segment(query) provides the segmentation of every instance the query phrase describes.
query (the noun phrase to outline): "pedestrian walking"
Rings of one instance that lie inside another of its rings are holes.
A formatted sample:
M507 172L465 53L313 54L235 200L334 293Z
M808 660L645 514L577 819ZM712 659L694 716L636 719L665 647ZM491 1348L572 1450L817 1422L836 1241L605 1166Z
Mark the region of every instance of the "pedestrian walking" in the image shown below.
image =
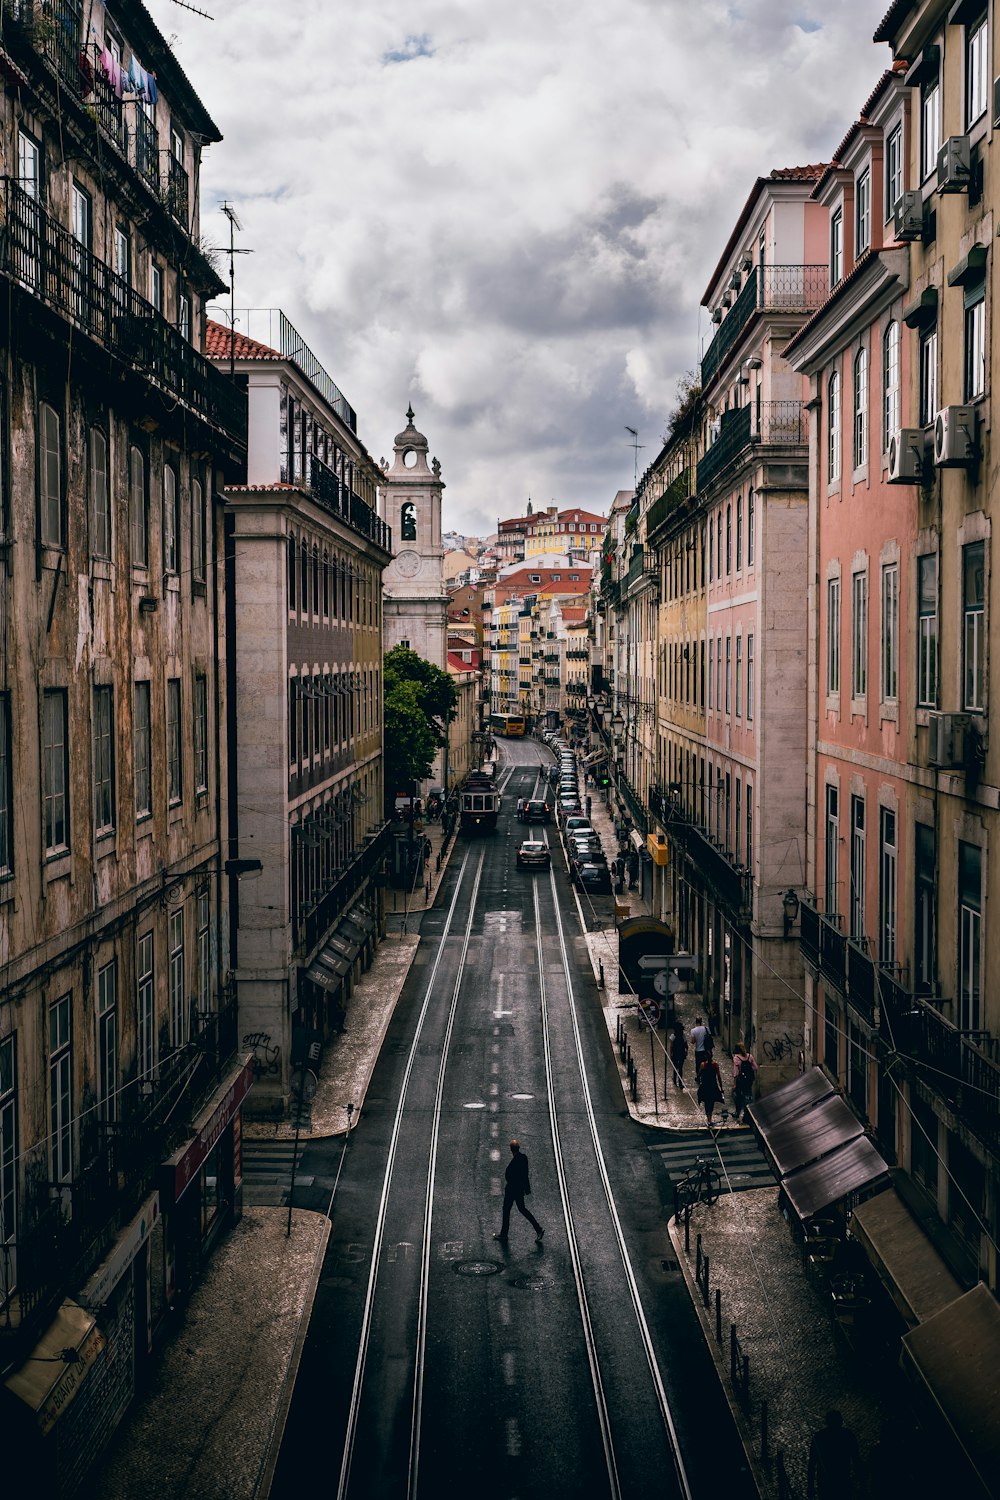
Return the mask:
M674 1073L675 1086L683 1088L683 1068L689 1049L681 1022L674 1021L669 1042L669 1053Z
M423 846L424 856L425 860L429 860L432 853L432 843L428 836L424 838Z
M845 1426L840 1410L832 1409L826 1413L826 1425L814 1435L810 1446L807 1477L807 1500L848 1500L851 1496L859 1494L862 1476L859 1446L856 1436Z
M503 1204L501 1229L493 1238L504 1243L508 1240L511 1206L515 1206L534 1228L537 1242L541 1242L545 1231L524 1204L524 1199L531 1194L528 1157L520 1151L520 1143L516 1138L510 1141L511 1160L506 1169L505 1176L506 1183Z
M742 1042L736 1048L733 1058L733 1102L735 1118L740 1119L746 1107L752 1100L754 1086L758 1071L757 1061Z
M694 1049L694 1066L696 1083L699 1077L701 1067L712 1047L712 1038L709 1029L704 1022L702 1016L698 1015L695 1022L690 1031L690 1035Z
M707 1124L711 1127L713 1123L713 1113L715 1105L724 1101L724 1096L719 1067L709 1052L698 1073L698 1085L697 1096L705 1111Z

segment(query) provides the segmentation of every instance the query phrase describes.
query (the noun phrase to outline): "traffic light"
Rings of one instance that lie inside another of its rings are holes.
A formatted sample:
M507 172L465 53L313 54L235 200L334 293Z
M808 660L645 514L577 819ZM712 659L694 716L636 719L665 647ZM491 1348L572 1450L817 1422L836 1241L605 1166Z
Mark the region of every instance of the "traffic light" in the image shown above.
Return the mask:
M605 770L598 773L598 785L603 788L610 786L610 780L609 773Z

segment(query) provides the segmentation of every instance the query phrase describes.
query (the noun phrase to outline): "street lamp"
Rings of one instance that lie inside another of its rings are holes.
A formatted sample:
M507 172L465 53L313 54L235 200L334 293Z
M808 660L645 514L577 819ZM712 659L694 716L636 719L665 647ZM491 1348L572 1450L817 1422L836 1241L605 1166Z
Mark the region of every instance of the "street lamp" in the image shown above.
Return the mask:
M625 720L620 710L616 710L611 719L611 730L614 736L618 738L622 735L625 727Z
M785 893L782 899L784 924L784 935L785 939L789 938L791 929L799 914L800 903L797 894L793 889L789 888Z

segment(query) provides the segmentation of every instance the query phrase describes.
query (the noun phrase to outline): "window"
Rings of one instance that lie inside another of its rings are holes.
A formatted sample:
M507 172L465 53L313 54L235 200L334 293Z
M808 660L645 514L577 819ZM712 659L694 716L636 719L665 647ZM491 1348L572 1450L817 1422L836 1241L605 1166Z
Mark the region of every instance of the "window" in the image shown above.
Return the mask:
M937 575L937 554L928 554L917 558L917 706L933 708L937 705L938 633Z
M208 706L207 679L203 674L197 674L194 680L194 759L195 793L205 793L208 789Z
M746 700L746 719L747 723L753 722L754 710L755 677L754 654L754 635L750 632L747 637Z
M986 111L988 92L988 43L987 18L984 7L983 14L973 23L967 26L965 40L965 119L967 129Z
M51 1183L62 1184L71 1182L73 1174L72 1149L72 1067L71 1044L71 997L68 993L49 1006L49 1138Z
M128 287L131 283L131 250L129 237L127 231L121 226L115 226L113 240L114 271L117 277Z
M736 540L735 545L736 567L737 572L742 571L743 537L743 503L742 496L738 496L736 504Z
M745 788L746 868L752 871L753 863L753 785L748 781Z
M838 207L831 216L830 225L830 275L831 289L843 278L843 207Z
M891 439L900 427L900 350L899 324L893 320L888 324L883 339L883 357L882 450L887 453Z
M852 579L852 697L863 697L867 690L867 638L868 578L866 572L856 572Z
M963 547L963 708L982 711L985 706L985 543L981 541Z
M167 778L168 800L172 806L180 803L183 795L181 743L181 686L179 678L167 680L166 719Z
M175 470L169 464L163 470L163 564L165 572L175 574L179 571L179 543L180 527L179 523L177 478Z
M723 675L723 647L721 634L717 639L716 674L716 708L720 713L723 708L723 689L722 685Z
M18 1114L15 1036L11 1035L0 1041L0 1246L14 1246L15 1257L18 1235ZM16 1284L16 1260L0 1255L0 1295L6 1296Z
M920 425L926 427L934 423L937 412L937 393L938 337L936 327L922 332L919 345L920 415Z
M708 645L708 709L714 708L714 640L709 638Z
M178 298L178 329L182 338L186 342L190 342L192 333L191 300L188 294L181 292Z
M859 258L871 245L871 177L870 168L866 166L856 179L855 194L855 259Z
M734 859L736 864L740 865L742 836L742 783L738 776L735 781L734 826Z
M893 218L894 212L903 190L903 153L902 124L897 124L887 135L885 149L885 180L886 196L884 217L886 221Z
M155 311L162 316L163 310L163 273L161 268L153 261L150 266L150 302Z
M99 969L97 979L97 1117L101 1122L114 1123L118 1117L117 1069L118 1060L117 973L116 962L112 961Z
M720 582L723 576L723 519L721 506L717 516L717 575Z
M196 899L196 957L197 965L196 988L196 1003L201 1017L207 1017L211 1011L211 965L210 942L210 897L207 889L203 889L198 892Z
M732 568L732 508L730 504L726 505L726 549L725 553L726 563L726 573L728 577L731 574Z
M852 454L854 469L862 468L868 461L868 373L867 350L861 347L854 360L854 409Z
M881 654L881 685L882 701L893 702L898 698L899 621L899 566L895 563L883 565L881 581L881 619L882 631Z
M850 904L850 936L856 939L863 939L865 928L865 885L866 871L865 848L865 802L863 797L851 796L851 854L850 867L851 881Z
M39 513L42 545L61 549L65 544L64 517L62 495L61 423L59 415L49 403L41 402L38 413L38 461Z
M981 920L982 916L982 849L960 841L958 846L959 906L959 987L957 1024L961 1030L980 1029Z
M920 154L921 180L925 179L936 171L937 154L941 143L941 114L939 76L925 83L921 86L921 106L920 119L921 133Z
M964 383L965 401L970 402L984 395L986 388L986 340L985 283L981 281L966 290L964 317Z
M825 859L825 909L828 914L836 914L839 910L839 791L835 785L826 785Z
M44 848L47 856L65 852L69 846L69 800L67 725L67 699L64 690L50 690L43 693L43 780Z
M89 194L75 182L71 186L70 223L72 242L68 253L71 302L74 314L81 322L87 322L90 311L88 292L90 287L89 253L92 245L92 206Z
M838 372L833 372L828 381L827 441L828 457L827 461L828 481L832 484L839 480L841 459L841 423L840 380Z
M848 1069L847 1087L850 1097L859 1110L867 1114L868 1106L868 1059L867 1042L863 1029L851 1020L848 1027L847 1065Z
M896 815L894 811L883 807L880 811L880 846L879 911L879 962L888 967L896 962L896 870L897 853L896 840Z
M828 694L837 694L840 690L840 619L841 587L840 578L827 579L826 640L826 690Z
M735 643L735 714L738 719L742 716L742 655L743 639L741 635L737 635Z
M11 796L11 732L9 698L8 693L0 693L0 878L11 875L13 868L13 850Z
M149 560L149 523L145 465L142 453L138 447L131 446L129 461L129 492L132 540L132 566L146 568Z
M937 882L936 855L936 835L933 827L917 823L915 827L915 910L914 932L915 988L917 993L929 993L933 990L936 967L936 904Z
M191 485L191 561L192 577L195 582L204 583L206 576L206 538L204 488L200 480L193 477Z
M169 1025L169 1035L171 1046L177 1048L184 1045L187 1039L184 968L184 911L182 906L169 914L168 931L169 951L168 955Z
M755 495L752 488L748 491L747 504L747 540L746 557L748 570L753 564L755 549Z
M725 710L727 717L731 711L731 675L732 637L728 634L725 639Z
M113 689L107 685L93 689L93 734L95 833L98 837L113 833L115 825Z
M92 552L95 557L111 558L111 511L108 478L108 462L107 439L101 428L93 427L90 432L90 480L92 527Z
M139 681L134 686L134 763L135 785L135 812L138 819L150 816L152 811L151 784L151 694L149 681Z
M138 937L137 951L137 1069L140 1079L151 1077L155 1060L154 963L154 935L151 931Z

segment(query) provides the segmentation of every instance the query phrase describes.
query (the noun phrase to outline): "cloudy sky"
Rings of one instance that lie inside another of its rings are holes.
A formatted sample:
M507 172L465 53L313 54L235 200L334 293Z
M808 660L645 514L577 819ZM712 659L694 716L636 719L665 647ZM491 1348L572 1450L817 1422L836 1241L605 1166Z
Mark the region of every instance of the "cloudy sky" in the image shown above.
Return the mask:
M196 0L214 19L192 15L171 0L146 1L226 139L206 152L202 181L202 230L221 244L226 226L216 206L228 197L244 222L236 304L284 308L359 414L359 433L375 457L388 456L410 400L446 479L445 527L482 534L532 501L606 509L617 488L631 487L634 457L626 424L640 432L639 472L657 454L680 374L697 366L707 323L699 298L753 181L774 167L826 160L890 58L870 40L888 0L503 0L281 0Z

